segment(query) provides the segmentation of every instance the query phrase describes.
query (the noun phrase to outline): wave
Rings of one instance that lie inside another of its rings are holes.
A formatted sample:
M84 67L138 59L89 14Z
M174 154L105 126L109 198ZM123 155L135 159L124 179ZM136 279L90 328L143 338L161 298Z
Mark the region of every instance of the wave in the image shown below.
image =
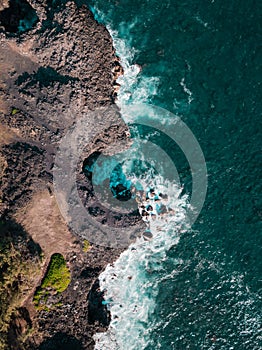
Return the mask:
M139 203L139 209L146 226L145 234L127 249L114 264L108 266L100 276L100 285L105 297L104 301L111 313L111 322L106 333L98 333L94 336L96 350L121 350L170 349L196 347L203 349L227 349L232 348L260 349L261 335L261 317L258 306L261 302L261 297L249 288L249 277L234 270L234 265L226 267L227 258L219 258L214 249L212 260L207 260L205 248L201 253L203 235L199 239L199 245L195 245L196 256L190 260L187 254L181 254L185 260L175 258L170 252L170 248L178 244L181 236L188 227L185 215L189 199L181 194L181 188L174 183L166 181L160 175L144 178L135 175L125 179L127 189L131 183L139 182L146 196L137 199ZM114 46L124 69L124 75L118 78L117 82L121 85L116 102L122 111L130 104L150 102L160 89L158 77L149 77L144 74L143 68L135 64L135 60L139 53L132 46L132 39L128 33L132 32L132 28L137 22L130 24L120 24L117 31L108 24L107 27L113 39ZM183 98L175 99L173 107L177 113L189 113L196 97L186 74L179 83L183 91ZM169 299L165 292L165 287L170 295L169 286L175 286L180 302L174 302L175 296ZM181 289L176 284L182 271L185 278L191 274L187 282L193 281L194 285L185 282ZM106 24L107 16L93 8L97 20ZM194 18L205 27L210 26L198 16ZM202 280L210 282L210 288L206 289ZM122 112L125 122L127 117ZM167 305L167 300L172 302Z
M134 26L136 25L136 20L129 24L124 23L120 23L121 33L124 39L120 37L119 33L110 26L107 22L104 14L95 7L89 7L93 13L96 20L104 24L109 32L113 40L113 45L116 51L116 55L120 58L124 73L124 74L118 77L117 82L120 86L117 96L116 104L121 108L122 107L132 103L144 103L148 102L158 93L159 77L150 77L143 75L142 67L135 63L134 60L137 50L132 45L130 39L128 39L129 34Z
M95 350L109 349L113 350L120 349L141 350L146 348L150 341L150 331L154 321L154 310L161 280L162 263L166 260L169 249L179 242L180 235L187 229L186 213L187 201L187 196L181 196L181 188L164 179L160 174L154 177L140 178L131 178L132 182L139 181L144 190L144 197L137 197L140 212L147 227L145 235L129 246L127 250L123 252L115 263L107 266L104 272L99 276L100 287L104 292L105 302L111 314L111 321L108 331L104 333L97 333L94 338L96 341Z
M130 169L125 169L125 174L129 173L128 180L133 183L139 183L140 189L136 194L136 199L139 205L139 210L146 227L144 235L128 247L114 264L108 265L99 278L101 291L104 291L104 302L111 314L111 321L107 332L95 334L95 350L114 350L118 349L143 350L150 342L150 330L154 320L154 310L161 280L162 263L167 259L167 254L170 248L178 243L181 234L188 228L186 216L186 210L188 203L187 195L181 195L182 189L176 184L165 179L160 175L149 173L146 177L131 173ZM141 67L134 63L136 51L128 40L120 38L119 33L107 24L103 14L97 8L91 8L96 20L105 24L113 39L114 47L124 69L124 74L118 78L117 82L120 86L116 103L123 112L122 116L125 121L125 107L133 103L148 103L157 94L159 81L158 77L149 77L144 75ZM130 31L135 24L134 21L131 25L120 26L123 36L127 38ZM137 159L142 157L137 148Z

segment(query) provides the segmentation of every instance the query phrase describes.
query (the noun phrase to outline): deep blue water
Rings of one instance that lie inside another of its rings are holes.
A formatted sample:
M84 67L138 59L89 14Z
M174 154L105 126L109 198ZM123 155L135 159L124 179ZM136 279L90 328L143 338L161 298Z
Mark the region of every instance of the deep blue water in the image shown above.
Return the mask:
M150 341L144 346L137 337L137 345L133 347L127 345L125 349L149 350L160 349L212 349L257 350L262 348L261 309L262 266L261 205L261 71L262 53L261 46L262 2L238 0L228 1L217 0L183 1L129 0L112 1L97 0L87 3L92 7L97 19L113 30L113 34L120 57L123 52L117 39L123 39L130 51L126 51L130 64L138 63L143 68L129 88L129 96L122 91L126 104L141 99L164 108L177 115L190 127L200 144L206 159L208 174L208 192L204 207L193 228L182 235L178 243L168 248L167 258L162 261L157 294L154 298L155 305L147 325ZM178 155L175 163L185 184L185 190L190 189L187 166L183 158ZM126 328L127 336L130 330Z

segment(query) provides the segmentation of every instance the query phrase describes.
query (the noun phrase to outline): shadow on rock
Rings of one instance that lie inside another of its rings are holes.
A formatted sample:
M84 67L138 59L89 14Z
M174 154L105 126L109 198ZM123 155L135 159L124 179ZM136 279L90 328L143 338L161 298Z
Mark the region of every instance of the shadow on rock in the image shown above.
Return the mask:
M98 324L103 327L108 327L111 320L110 314L107 308L103 297L104 293L100 291L99 280L96 280L91 289L88 296L88 323L91 324Z
M0 12L0 23L5 29L7 33L11 33L11 35L24 32L33 28L38 20L36 12L29 3L25 0L14 0L10 2L9 7Z
M81 342L75 338L67 334L60 332L62 333L58 333L54 336L53 337L46 340L42 343L38 349L39 350L84 350L84 349Z
M65 85L69 83L71 81L76 81L79 79L72 77L68 75L63 75L59 74L56 70L51 67L40 67L35 73L31 74L27 72L25 72L18 77L16 81L17 86L22 86L22 90L26 92L26 89L33 86L38 87L47 87L55 83L65 84Z

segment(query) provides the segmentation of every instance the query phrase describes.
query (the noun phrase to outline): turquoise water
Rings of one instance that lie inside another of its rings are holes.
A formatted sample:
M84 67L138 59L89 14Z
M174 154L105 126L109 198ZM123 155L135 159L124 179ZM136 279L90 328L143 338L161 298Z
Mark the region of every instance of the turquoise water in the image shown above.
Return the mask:
M147 311L143 322L134 316L115 323L116 349L171 349L220 349L253 350L262 348L261 316L262 248L261 227L261 183L260 179L261 157L261 119L260 115L261 107L261 25L262 3L258 1L166 1L96 1L89 2L98 20L103 22L111 31L117 51L128 74L121 81L122 87L119 93L119 105L147 101L164 108L179 116L190 128L199 142L205 155L208 172L208 192L205 204L199 217L192 229L179 234L174 231L165 237L166 246L154 253L146 255L147 263L161 255L161 267L153 267L154 274L145 273L143 267L129 257L123 257L126 266L133 267L133 283L125 297L127 307L137 298L138 289L144 290L139 301ZM176 165L183 183L185 193L191 189L187 165L183 157L177 154ZM116 285L121 286L124 277L119 275ZM171 220L169 227L175 224Z

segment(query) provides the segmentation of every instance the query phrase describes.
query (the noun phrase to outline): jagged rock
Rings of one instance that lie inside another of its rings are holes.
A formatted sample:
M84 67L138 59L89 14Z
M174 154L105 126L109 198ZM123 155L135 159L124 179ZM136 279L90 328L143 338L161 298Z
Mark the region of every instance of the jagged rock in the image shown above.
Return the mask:
M53 194L52 181L52 170L55 156L59 142L71 126L80 118L84 116L88 119L90 110L114 104L116 79L123 72L112 44L112 40L106 28L95 21L93 16L86 6L82 6L80 2L56 0L54 6L50 0L15 0L0 2L0 107L0 216L6 220L18 217L17 212L31 203L33 197L41 191L48 191L51 199ZM103 307L99 318L93 315L92 303L97 299L88 294L101 272L109 262L113 262L120 253L121 249L110 249L93 245L87 254L83 252L81 240L76 238L68 243L73 250L68 249L65 257L70 267L71 275L71 282L67 290L58 297L50 298L50 305L61 301L61 306L37 313L28 306L22 306L24 311L11 320L9 335L9 349L58 349L62 341L77 349L92 349L94 344L92 337L97 330L105 329L108 322L107 310ZM84 201L87 193L92 190L82 170L84 162L95 152L115 152L118 142L127 146L127 129L120 117L117 123L103 133L93 139L82 156L79 166L78 177L81 193ZM131 218L125 217L115 220L117 225L134 225L140 221L138 215ZM23 333L32 324L34 331L22 345L18 340L14 341L14 337ZM92 208L102 215L101 220L109 215L92 197ZM48 208L52 208L53 202L45 197L43 202ZM36 227L35 220L43 220L43 212L38 218L34 217L34 225L29 227ZM26 14L31 11L34 19L31 23ZM96 129L96 120L90 121L90 128ZM35 285L31 288L29 297L32 298ZM82 186L87 186L84 194ZM30 315L26 316L27 310Z

